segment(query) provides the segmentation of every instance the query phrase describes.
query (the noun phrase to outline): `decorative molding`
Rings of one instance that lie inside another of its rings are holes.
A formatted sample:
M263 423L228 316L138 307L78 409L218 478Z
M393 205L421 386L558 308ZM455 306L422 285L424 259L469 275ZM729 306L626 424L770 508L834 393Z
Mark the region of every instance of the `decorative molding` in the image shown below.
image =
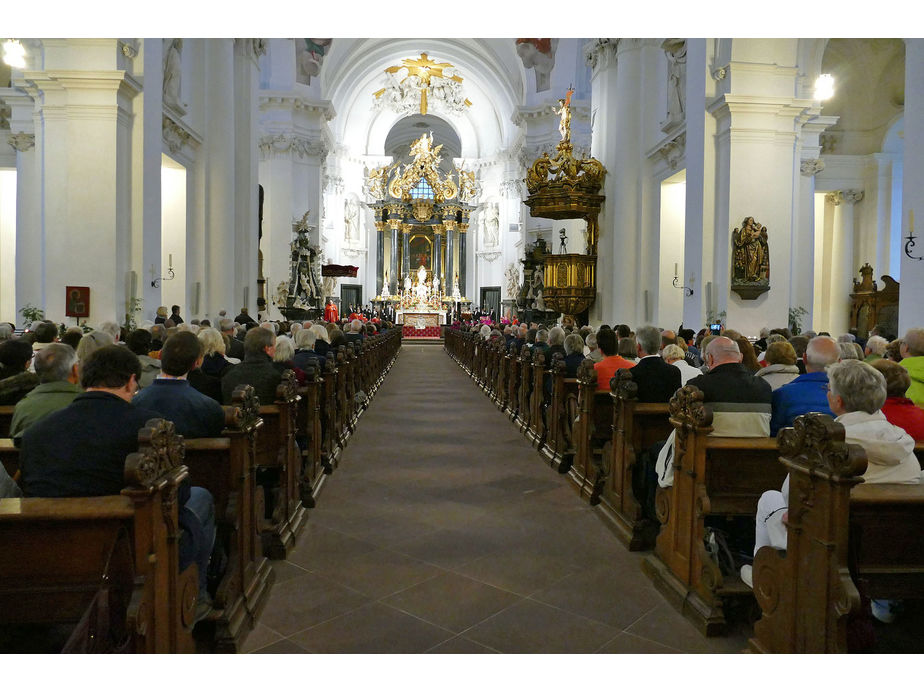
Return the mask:
M336 115L336 111L330 101L316 101L292 95L288 92L276 92L263 90L258 96L258 106L261 111L283 108L322 116L324 120L331 121Z
M501 255L501 251L497 250L492 250L488 251L480 251L476 252L476 255L484 260L489 263L495 262Z
M133 40L121 41L121 39L118 43L121 53L126 57L133 60L138 54L137 43Z
M35 144L35 135L32 133L28 133L22 131L12 134L7 137L7 141L13 149L19 152L24 152L33 148Z
M348 247L344 247L340 250L342 250L343 255L347 257L352 259L367 255L367 249L363 248Z
M819 140L821 147L821 154L830 154L834 152L838 144L839 138L839 134L830 132L824 132L819 136Z
M712 78L716 81L720 81L725 79L727 75L730 66L727 64L721 67L714 68L711 73Z
M835 206L839 206L841 202L840 194L837 190L833 192L830 192L825 195L825 202L831 204Z
M856 204L863 200L864 194L864 190L845 190L840 192L840 195L845 202L852 204Z
M251 38L252 45L252 49L255 57L258 58L263 55L267 54L267 43L266 39L260 38Z
M165 111L162 117L162 133L163 139L171 153L175 155L183 149L188 143L197 146L202 143L202 138L184 123L181 118L175 116L171 113L171 109L165 106Z
M524 183L523 179L513 178L501 182L499 188L502 195L508 196L523 197L525 193Z
M685 154L686 132L684 131L674 137L657 148L657 152L665 161L671 169L677 168L678 163L682 160Z
M344 181L342 177L330 174L324 174L323 179L324 189L325 193L339 195L343 193L344 189Z
M808 177L811 177L825 170L825 162L821 159L806 159L801 161L800 168L801 175Z
M583 48L583 54L585 62L592 70L603 69L615 64L620 39L602 38L597 38L587 43Z
M277 158L291 156L295 156L299 158L305 158L311 156L317 156L323 159L328 155L328 149L323 142L313 141L292 133L278 133L261 137L258 142L261 153L262 159Z

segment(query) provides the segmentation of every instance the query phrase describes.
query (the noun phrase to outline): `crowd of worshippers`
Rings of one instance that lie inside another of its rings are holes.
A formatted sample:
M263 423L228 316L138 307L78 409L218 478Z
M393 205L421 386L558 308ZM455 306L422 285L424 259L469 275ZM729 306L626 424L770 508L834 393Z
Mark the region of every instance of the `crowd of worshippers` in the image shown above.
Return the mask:
M39 321L18 336L10 323L0 323L0 405L14 405L9 436L20 450L20 477L17 484L0 465L0 497L83 497L119 494L123 486L123 471L126 455L137 450L137 433L152 417L173 421L177 433L187 438L220 437L226 419L221 405L229 405L236 385L251 384L261 403L272 403L284 371L291 369L302 383L309 367L324 368L327 356L349 342L359 342L394 325L385 321L356 318L328 324L323 321L255 323L244 310L232 321L222 313L214 326L207 320L183 322L177 305L172 316L142 328L128 330L108 321L91 331ZM195 561L199 567L200 587L196 618L205 618L212 606L207 584L215 537L214 500L208 490L186 484L181 490L179 521L182 527L180 558L183 567Z
M868 456L865 483L922 483L922 471L914 452L915 442L924 440L924 328L912 328L900 340L876 327L865 341L850 333L837 336L809 331L793 336L788 329L764 329L754 342L733 329L722 329L720 335L707 330L680 329L676 331L645 326L632 330L626 325L575 328L573 324L542 326L537 324L501 325L477 324L460 327L474 331L484 340L504 340L507 345L543 352L549 365L556 352L563 354L567 377L574 377L584 358L594 361L598 391L610 391L610 380L618 369L629 369L641 402L667 402L684 384L698 387L713 413L712 436L757 437L776 436L781 429L792 426L798 416L812 412L828 414L845 427L846 442L861 445ZM759 501L754 526L753 553L766 544L785 550L788 477L782 488L765 492ZM646 514L655 519L654 490L672 485L673 434L644 454L638 481ZM894 600L873 600L872 613L880 622L892 622L902 606ZM741 579L752 587L752 564L741 566Z

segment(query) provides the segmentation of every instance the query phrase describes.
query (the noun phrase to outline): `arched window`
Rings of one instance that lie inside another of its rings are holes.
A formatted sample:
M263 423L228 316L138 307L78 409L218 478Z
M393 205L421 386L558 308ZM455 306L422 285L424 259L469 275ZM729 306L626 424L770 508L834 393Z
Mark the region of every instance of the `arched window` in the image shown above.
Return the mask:
M410 192L412 199L434 199L433 189L428 183L425 178L421 177L417 184Z

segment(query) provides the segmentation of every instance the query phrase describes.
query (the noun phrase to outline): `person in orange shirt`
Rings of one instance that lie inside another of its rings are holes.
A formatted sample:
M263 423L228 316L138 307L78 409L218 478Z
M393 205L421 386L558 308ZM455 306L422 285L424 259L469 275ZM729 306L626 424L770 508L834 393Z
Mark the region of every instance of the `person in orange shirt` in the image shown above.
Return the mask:
M617 335L612 329L601 329L596 333L597 344L604 357L600 362L594 364L598 382L597 391L610 391L610 381L617 370L624 368L632 368L635 364L617 354Z

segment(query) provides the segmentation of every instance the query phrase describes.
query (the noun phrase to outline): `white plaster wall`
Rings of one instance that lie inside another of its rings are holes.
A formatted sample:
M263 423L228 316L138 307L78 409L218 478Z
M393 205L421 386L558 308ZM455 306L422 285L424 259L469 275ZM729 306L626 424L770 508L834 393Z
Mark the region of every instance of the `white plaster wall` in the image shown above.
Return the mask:
M683 320L684 292L672 286L675 263L678 269L679 283L686 284L686 276L684 258L684 223L686 195L685 171L660 184L660 227L658 257L658 271L655 282L647 281L650 296L656 297L656 311L651 318L651 322L666 328L676 328Z
M162 305L168 308L175 304L181 306L181 314L187 321L193 317L191 306L187 304L187 229L186 224L187 212L186 205L187 174L184 168L164 155L161 171L161 217L162 223L160 264L163 269L162 276L166 278L171 259L175 277L172 281L162 281L161 292Z
M16 280L16 212L17 174L15 170L3 169L0 172L0 278L0 321L18 324L16 309L16 298L15 294Z

